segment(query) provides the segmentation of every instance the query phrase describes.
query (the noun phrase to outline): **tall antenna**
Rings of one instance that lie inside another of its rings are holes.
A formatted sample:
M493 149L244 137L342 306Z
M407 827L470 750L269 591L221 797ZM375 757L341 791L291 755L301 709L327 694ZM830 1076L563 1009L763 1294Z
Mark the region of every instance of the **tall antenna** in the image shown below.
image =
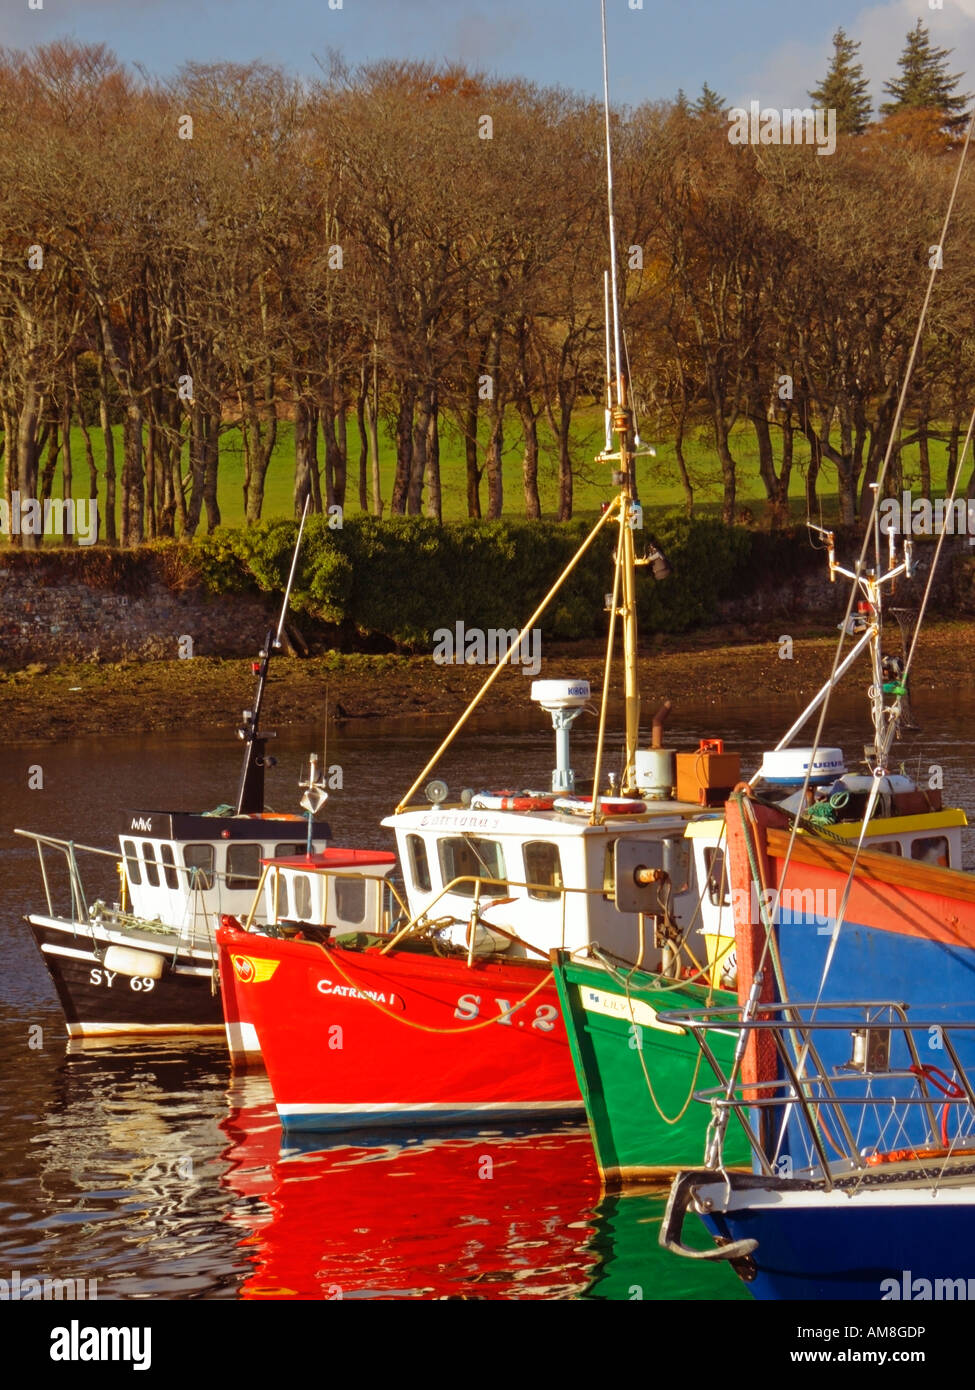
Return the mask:
M604 298L606 377L606 407L604 413L604 425L605 453L610 454L613 448L612 425L612 409L613 405L612 382L613 377L612 362L610 293L609 272L604 270Z
M602 43L605 131L607 170L607 193L612 286L613 330L616 370L616 405L622 404L623 398L622 357L620 339L618 275L615 216L613 190L613 175L610 118L608 52L606 20L606 1L601 0Z

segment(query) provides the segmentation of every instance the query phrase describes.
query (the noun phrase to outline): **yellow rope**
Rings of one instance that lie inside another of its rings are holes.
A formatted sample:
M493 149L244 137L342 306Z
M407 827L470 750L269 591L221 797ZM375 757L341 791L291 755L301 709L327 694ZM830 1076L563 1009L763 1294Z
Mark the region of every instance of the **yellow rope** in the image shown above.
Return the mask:
M374 999L347 974L338 960L335 948L329 949L324 943L316 942L319 948L333 964L349 985L378 1010L404 1025L424 1032L436 1034L456 1034L473 1032L499 1022L503 1018L509 1018L540 991L553 978L554 972L549 970L538 984L507 1011L477 1023L455 1027L442 1028L424 1024L407 1019Z
M683 1105L677 1115L671 1119L664 1113L656 1097L643 1054L642 1042L643 1036L642 1031L638 1038L639 1044L636 1049L638 1053L641 1067L650 1097L659 1117L666 1125L673 1126L681 1120L689 1107L697 1084L703 1054L698 1048L696 1061L690 1089ZM623 983L630 1012L631 1026L634 1030L642 1025L636 1024L629 984L629 976L623 976ZM710 988L708 1002L710 1005Z

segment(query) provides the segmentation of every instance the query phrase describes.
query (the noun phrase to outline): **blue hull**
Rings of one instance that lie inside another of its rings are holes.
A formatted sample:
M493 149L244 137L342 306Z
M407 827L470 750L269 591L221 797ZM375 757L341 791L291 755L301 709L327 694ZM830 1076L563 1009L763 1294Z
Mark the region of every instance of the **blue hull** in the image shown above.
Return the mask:
M944 1025L975 1021L975 951L846 921L841 929L827 980L820 997L822 971L831 938L817 932L817 918L797 916L790 922L777 924L777 933L789 995L792 999L834 1001L862 999L909 1002L908 1019L943 1021ZM924 1116L918 1111L909 1115L902 1113L895 1141L893 1125L881 1128L875 1115L865 1114L857 1137L864 1153L877 1146L882 1150L925 1141ZM816 1044L827 1072L844 1066L852 1055L850 1034L823 1032L816 1035ZM937 1027L915 1039L921 1062L951 1073L952 1066L944 1050ZM970 1074L975 1072L975 1035L953 1034L961 1064ZM892 1045L891 1066L906 1067L912 1062L902 1037ZM796 1120L792 1119L788 1147L798 1166L804 1166L802 1147L797 1144ZM892 1081L887 1093L907 1096L915 1093L913 1083ZM955 1135L964 1107L949 1106L949 1136ZM930 1090L939 1108L946 1099L932 1082Z
M929 1201L920 1207L858 1207L857 1200L844 1198L841 1205L827 1211L820 1207L790 1208L786 1203L770 1208L735 1211L727 1214L712 1213L701 1217L713 1235L736 1240L750 1237L759 1243L751 1256L757 1272L745 1286L757 1300L938 1301L975 1298L975 1206Z

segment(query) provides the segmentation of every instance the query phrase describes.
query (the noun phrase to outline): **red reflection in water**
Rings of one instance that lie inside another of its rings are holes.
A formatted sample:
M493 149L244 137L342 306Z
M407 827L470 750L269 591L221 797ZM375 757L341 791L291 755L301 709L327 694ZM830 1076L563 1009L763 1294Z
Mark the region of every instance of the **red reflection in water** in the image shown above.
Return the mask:
M273 1104L235 1108L222 1126L230 1142L222 1157L231 1166L222 1181L242 1200L228 1218L246 1231L239 1244L250 1251L254 1269L239 1291L245 1299L427 1298L542 1299L570 1297L587 1287L596 1256L585 1249L600 1188L588 1132L577 1126L546 1132L425 1135L421 1138L350 1136L352 1142L313 1152L280 1151L282 1135Z

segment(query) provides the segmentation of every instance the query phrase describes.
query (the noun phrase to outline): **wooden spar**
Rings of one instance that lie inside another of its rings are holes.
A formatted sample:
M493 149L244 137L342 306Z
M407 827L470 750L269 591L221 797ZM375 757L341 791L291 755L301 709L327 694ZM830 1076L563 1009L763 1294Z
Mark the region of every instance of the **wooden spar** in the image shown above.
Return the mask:
M589 548L602 528L616 513L620 499L614 499L589 533L527 622L515 642L509 646L469 704L396 807L396 814L402 813L421 784L440 759L514 654L520 650L523 639L529 634L536 623Z

